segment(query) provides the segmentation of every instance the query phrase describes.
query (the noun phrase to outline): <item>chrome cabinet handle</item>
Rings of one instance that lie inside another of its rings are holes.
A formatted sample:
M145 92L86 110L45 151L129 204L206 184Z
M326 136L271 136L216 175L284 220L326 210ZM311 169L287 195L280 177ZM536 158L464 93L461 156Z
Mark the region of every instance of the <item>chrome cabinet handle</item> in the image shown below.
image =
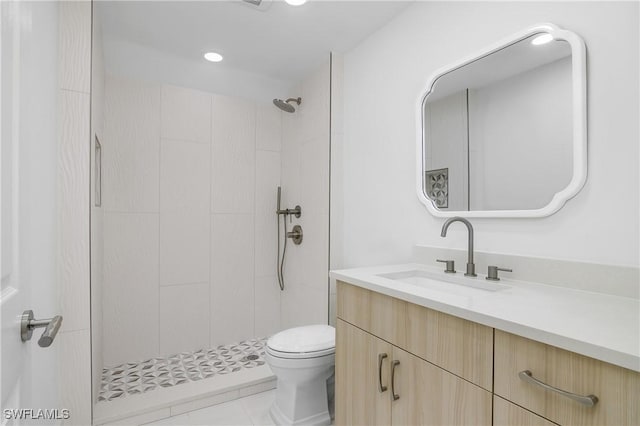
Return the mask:
M382 364L384 359L388 357L389 356L385 353L382 353L378 354L378 376L379 392L382 393L386 391L387 390L387 386L383 386L382 381Z
M399 395L395 393L395 370L398 365L400 365L400 361L395 359L392 363L391 376L391 390L392 398L394 401L399 399L400 397Z
M38 345L42 347L47 347L51 345L61 326L63 318L59 315L49 319L39 320L34 319L34 315L32 310L27 310L23 312L21 319L21 340L25 342L31 339L34 328L46 327L42 335L38 341Z
M547 384L533 377L531 372L529 370L525 370L518 373L520 379L526 382L540 386L545 389L555 392L563 396L571 399L583 405L590 407L594 406L598 402L598 398L594 395L590 395L584 396L562 390Z

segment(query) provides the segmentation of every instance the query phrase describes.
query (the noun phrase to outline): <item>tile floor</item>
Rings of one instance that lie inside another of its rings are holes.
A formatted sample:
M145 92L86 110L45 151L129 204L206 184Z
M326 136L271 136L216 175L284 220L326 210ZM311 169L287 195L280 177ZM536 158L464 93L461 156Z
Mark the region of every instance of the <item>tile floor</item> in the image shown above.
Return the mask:
M176 416L163 419L155 422L147 423L147 425L166 426L191 426L196 425L219 426L235 425L254 426L259 426L274 425L269 414L269 409L275 398L275 390L260 393L249 396Z
M99 401L110 401L130 395L143 393L162 387L169 387L189 382L209 378L215 375L221 375L236 372L242 369L254 368L265 364L264 357L266 338L257 338L215 348L177 354L164 358L155 358L138 362L134 362L103 369Z

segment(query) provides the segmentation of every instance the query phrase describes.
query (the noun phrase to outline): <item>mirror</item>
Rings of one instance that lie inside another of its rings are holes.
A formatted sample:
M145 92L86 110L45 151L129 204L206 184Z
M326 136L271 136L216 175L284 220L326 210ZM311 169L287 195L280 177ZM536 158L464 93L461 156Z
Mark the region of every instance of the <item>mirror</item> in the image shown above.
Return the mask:
M440 70L432 77L419 101L418 196L431 213L440 217L460 216L473 217L539 217L553 214L581 189L586 179L586 78L585 45L577 35L550 24L544 24L529 29L506 39L475 55Z

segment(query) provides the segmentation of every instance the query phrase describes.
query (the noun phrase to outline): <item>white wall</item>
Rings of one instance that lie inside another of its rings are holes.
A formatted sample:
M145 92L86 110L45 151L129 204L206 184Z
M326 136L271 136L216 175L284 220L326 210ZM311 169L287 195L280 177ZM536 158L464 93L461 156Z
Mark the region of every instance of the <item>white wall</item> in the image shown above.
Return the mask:
M539 209L547 205L555 194L568 186L572 176L572 108L571 57L567 57L486 86L469 91L469 149L474 161L470 161L471 210Z
M256 336L266 336L278 330L280 325L280 295L275 276L276 250L275 226L276 192L280 179L281 112L271 104L258 104L240 98L112 76L107 76L105 95L105 129L103 141L104 271L103 308L104 362L106 366L236 342Z
M91 422L92 403L91 399L90 270L90 117L91 65L91 3L87 1L73 2L59 2L59 71L59 92L58 165L57 188L59 197L57 205L58 223L58 269L57 278L59 283L61 311L64 320L55 344L60 344L60 384L61 405L70 410L71 416L64 424L85 425Z
M469 140L467 102L467 91L463 90L425 105L424 115L425 123L425 144L424 157L425 171L444 168L448 168L448 201L446 210L451 211L468 210L468 193L469 171L468 153L470 149Z
M552 22L577 33L585 40L588 52L588 89L589 175L585 188L552 217L538 219L474 219L477 250L634 266L639 264L639 192L638 155L639 28L637 3L483 2L420 2L411 6L390 23L345 55L344 238L344 266L353 266L408 261L411 257L412 246L417 243L450 247L465 247L466 231L455 228L445 240L438 235L443 221L432 217L418 201L415 188L416 112L417 99L429 76L437 69L524 28L540 22Z
M291 224L287 223L288 230L298 223L302 226L304 235L302 245L295 245L288 241L284 272L285 288L281 296L282 328L314 324L327 324L328 318L329 216L329 203L330 81L330 66L328 62L298 84L289 94L293 97L302 97L302 102L294 114L283 113L282 180L282 208L293 208L299 204L303 210L300 219L293 217Z
M344 169L343 165L344 157L344 58L343 54L331 53L331 97L330 101L331 111L330 170L329 182L330 186L330 199L329 228L330 248L329 252L330 270L343 268L344 264L343 244L344 230L344 211L342 207L344 196ZM334 279L330 279L329 312L329 324L335 327L337 306L336 283Z
M104 61L102 46L102 33L99 20L94 19L92 33L91 124L91 138L90 142L91 158L91 183L90 187L91 199L91 341L92 363L92 386L94 403L98 397L103 365L102 326L103 259L104 233L104 214L102 206L96 206L96 194L97 174L95 152L95 141L97 137L102 143L104 132L104 94L105 84Z

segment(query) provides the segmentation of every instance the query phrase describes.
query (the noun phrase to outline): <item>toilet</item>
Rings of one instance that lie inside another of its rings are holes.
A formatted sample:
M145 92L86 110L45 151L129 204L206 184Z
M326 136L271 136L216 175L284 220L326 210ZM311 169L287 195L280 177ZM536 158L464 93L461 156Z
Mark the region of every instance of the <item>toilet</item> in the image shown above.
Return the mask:
M275 400L270 410L270 414L274 422L279 425L330 425L333 408L333 397L335 354L335 329L327 325L312 325L287 329L268 338L265 358L277 379L277 386Z

